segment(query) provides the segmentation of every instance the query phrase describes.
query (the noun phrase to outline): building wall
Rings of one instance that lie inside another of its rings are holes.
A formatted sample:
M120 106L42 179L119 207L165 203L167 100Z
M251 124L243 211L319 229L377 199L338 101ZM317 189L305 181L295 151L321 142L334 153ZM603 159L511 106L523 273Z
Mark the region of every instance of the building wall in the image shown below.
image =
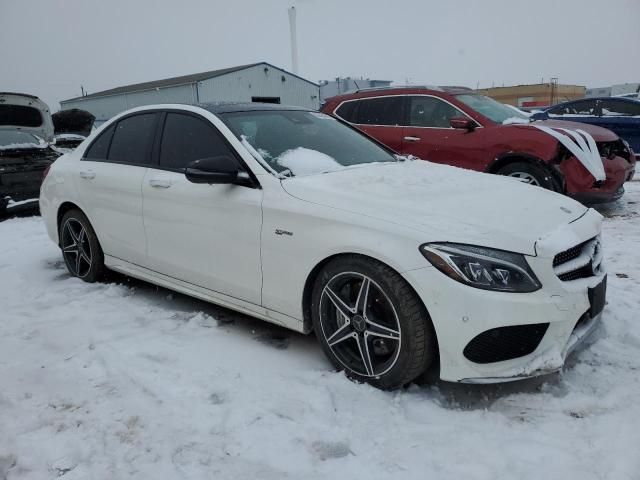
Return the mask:
M586 93L586 97L612 96L621 95L632 93L636 93L640 92L640 83L627 83L623 84L617 84L606 87L601 87L591 88L587 89Z
M319 91L318 86L303 80L287 72L268 65L263 64L199 82L198 87L199 103L224 101L241 102L251 102L253 97L279 97L281 104L300 106L313 109L319 109Z
M505 87L498 87L476 90L478 93L486 95L502 103L508 104L521 107L534 106L545 106L584 97L586 89L585 86L557 84L553 92L553 101L552 98L552 85L548 83L543 84L521 85Z
M96 126L117 114L134 107L161 103L178 103L191 104L215 102L251 102L253 97L280 97L280 103L315 109L319 109L319 90L317 86L287 72L268 65L258 65L253 67L195 83L101 97L83 98L61 102L61 110L77 108L89 111L96 117Z
M190 104L197 103L195 91L193 83L185 85L175 86L151 90L113 95L102 97L83 98L70 101L65 101L61 102L61 110L76 108L88 111L96 117L97 126L115 115L131 108L158 103L185 103Z
M586 89L585 97L589 98L592 97L611 96L612 91L611 87L596 87L594 88L590 88Z

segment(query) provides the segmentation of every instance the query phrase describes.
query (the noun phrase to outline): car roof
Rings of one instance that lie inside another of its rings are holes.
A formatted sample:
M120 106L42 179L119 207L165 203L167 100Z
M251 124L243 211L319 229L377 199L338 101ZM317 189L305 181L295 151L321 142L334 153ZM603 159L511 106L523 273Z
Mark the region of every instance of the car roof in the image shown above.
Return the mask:
M362 98L394 95L428 94L444 98L448 98L459 94L476 95L480 95L467 87L449 86L438 87L434 86L395 86L393 87L383 87L358 90L349 92L326 99L325 103L339 101Z
M632 103L637 104L635 103L640 103L640 100L632 98L612 96L602 96L598 97L586 97L578 99L569 100L555 105L553 106L569 104L577 102L597 100L612 100L625 102Z
M218 102L214 103L198 104L197 106L209 111L214 114L255 111L314 111L303 107L277 104L250 102L242 103L240 102Z

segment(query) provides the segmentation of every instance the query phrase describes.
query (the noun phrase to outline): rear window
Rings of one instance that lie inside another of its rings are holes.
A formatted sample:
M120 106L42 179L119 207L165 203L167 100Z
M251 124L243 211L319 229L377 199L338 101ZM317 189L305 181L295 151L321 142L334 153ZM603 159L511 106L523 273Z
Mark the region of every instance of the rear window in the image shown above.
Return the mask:
M375 125L385 125L392 126L402 124L402 114L404 99L402 96L393 96L389 97L382 97L359 100L357 105L356 124Z
M157 113L147 113L128 117L118 122L110 146L108 156L108 160L114 162L134 164L149 164L151 144L155 133L156 117Z
M90 146L85 153L84 157L89 160L100 160L104 161L107 157L109 147L114 130L114 126L110 126L101 134L97 138Z
M356 109L356 103L358 102L352 101L343 103L335 112L335 114L344 120L352 123L356 123L355 113Z
M0 125L12 125L28 127L40 127L43 123L42 115L38 109L32 107L19 105L0 105Z

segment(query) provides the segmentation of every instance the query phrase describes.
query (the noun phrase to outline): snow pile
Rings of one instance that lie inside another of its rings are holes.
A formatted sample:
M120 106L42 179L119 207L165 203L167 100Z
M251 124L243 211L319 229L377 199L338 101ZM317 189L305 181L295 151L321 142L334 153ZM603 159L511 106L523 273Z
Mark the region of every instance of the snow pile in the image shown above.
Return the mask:
M90 285L69 277L57 248L51 243L39 218L11 219L0 224L0 478L9 480L62 479L262 479L402 479L429 478L444 480L634 479L640 470L640 321L640 182L630 182L623 200L605 209L603 244L609 272L608 302L602 324L590 347L573 355L562 375L498 386L472 386L441 384L388 393L351 382L332 370L313 337L300 335L160 288L114 276L109 282Z
M276 163L281 166L288 169L296 176L308 175L333 171L344 168L345 167L337 162L330 156L318 151L301 147L286 151L275 159Z

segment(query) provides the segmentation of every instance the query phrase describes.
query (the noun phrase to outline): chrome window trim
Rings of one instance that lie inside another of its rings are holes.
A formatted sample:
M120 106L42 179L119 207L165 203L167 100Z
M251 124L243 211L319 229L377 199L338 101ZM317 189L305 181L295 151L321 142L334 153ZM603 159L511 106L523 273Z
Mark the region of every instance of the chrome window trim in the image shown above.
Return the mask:
M361 124L350 122L337 114L337 110L344 104L352 102L363 101L369 99L373 99L393 97L406 97L421 96L434 98L444 102L462 113L466 117L473 121L476 125L476 129L485 127L465 112L459 107L453 104L447 100L431 94L396 94L365 97L344 100L334 108L332 114L338 118L352 125L367 127L378 127L401 128L415 128L426 129L449 130L456 130L452 127L430 127L422 126L400 125Z

